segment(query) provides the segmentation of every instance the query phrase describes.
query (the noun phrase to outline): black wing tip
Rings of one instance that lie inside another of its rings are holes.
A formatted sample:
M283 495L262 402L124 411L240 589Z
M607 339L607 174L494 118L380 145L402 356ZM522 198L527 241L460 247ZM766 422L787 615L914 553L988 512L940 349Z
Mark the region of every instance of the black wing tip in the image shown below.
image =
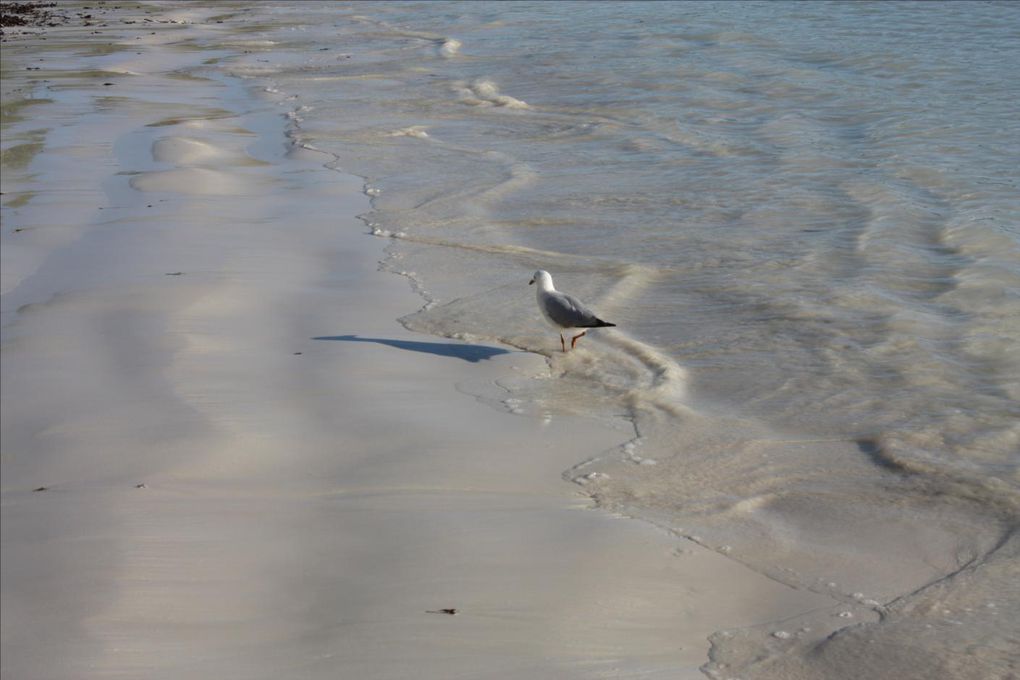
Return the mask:
M592 327L616 327L615 323L606 322L600 319L596 319L596 323Z

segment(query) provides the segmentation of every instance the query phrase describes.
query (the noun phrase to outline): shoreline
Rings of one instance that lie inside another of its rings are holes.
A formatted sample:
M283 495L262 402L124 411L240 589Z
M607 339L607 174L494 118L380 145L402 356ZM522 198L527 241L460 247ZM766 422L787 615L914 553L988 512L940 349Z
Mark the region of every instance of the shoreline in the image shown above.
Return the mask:
M543 356L413 334L396 321L421 305L403 278L377 269L386 241L370 238L356 216L368 207L361 180L327 169L315 152L287 148L282 103L252 97L250 83L201 71L204 58L229 59L229 50L193 49L217 24L200 25L214 10L175 6L145 27L120 28L116 49L88 51L97 38L69 28L5 44L5 56L17 64L21 44L44 50L47 74L61 84L29 111L50 124L14 183L18 196L4 201L4 301L3 674L77 678L123 673L153 677L335 677L337 671L367 677L444 677L485 672L488 677L699 677L715 631L782 620L834 604L829 598L780 585L723 556L643 522L597 510L560 474L622 434L578 417L517 416L493 408L467 392L492 392L501 376L548 372Z

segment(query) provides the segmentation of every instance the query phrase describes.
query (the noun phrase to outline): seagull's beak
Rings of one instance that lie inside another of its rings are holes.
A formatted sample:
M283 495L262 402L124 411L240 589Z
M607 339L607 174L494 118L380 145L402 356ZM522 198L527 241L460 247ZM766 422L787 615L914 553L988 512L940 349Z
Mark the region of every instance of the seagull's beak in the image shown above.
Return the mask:
M535 283L535 279L533 278L529 281L529 285L531 285Z

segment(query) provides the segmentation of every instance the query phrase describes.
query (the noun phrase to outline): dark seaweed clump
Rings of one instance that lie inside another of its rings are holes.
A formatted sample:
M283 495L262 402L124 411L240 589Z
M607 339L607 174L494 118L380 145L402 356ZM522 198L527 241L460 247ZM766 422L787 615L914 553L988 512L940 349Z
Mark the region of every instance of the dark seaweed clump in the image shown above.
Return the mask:
M25 26L42 26L50 24L52 20L52 14L46 9L57 6L55 2L43 3L13 2L11 3L0 3L0 26L4 27Z

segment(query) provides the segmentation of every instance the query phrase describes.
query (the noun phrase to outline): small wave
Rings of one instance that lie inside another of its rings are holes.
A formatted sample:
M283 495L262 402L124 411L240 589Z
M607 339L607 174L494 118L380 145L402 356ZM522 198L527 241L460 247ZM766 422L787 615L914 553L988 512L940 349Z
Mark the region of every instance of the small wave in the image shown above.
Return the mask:
M503 177L494 181L479 183L468 183L462 187L441 192L416 204L413 209L420 211L426 210L434 214L452 210L456 212L470 213L476 216L485 211L487 206L528 185L538 178L538 174L527 164L507 159L508 166L505 170ZM486 154L489 158L502 159L502 154Z
M285 116L296 124L304 123L304 118L302 114L312 110L313 107L302 105L293 110L286 113Z
M419 125L415 125L387 133L387 137L400 137L404 136L425 139L429 138L426 126Z
M356 22L370 24L383 30L388 36L406 38L434 43L439 46L439 55L448 58L456 56L462 46L462 42L454 38L445 37L431 32L413 30L395 25L373 17L362 15L353 15L350 19Z
M639 411L655 410L671 416L682 417L691 414L691 409L682 401L686 397L688 377L687 371L670 357L649 345L620 332L604 333L604 339L607 344L624 353L644 368L645 375L642 384L628 391L624 397L628 407L636 416Z
M1008 472L1005 479L987 474L987 470L971 463L967 455L959 455L950 462L945 458L929 452L945 446L942 432L891 432L878 435L865 451L876 465L912 477L916 483L929 489L930 494L969 499L979 502L984 506L1015 518L1020 511L1020 493L1009 478ZM1000 433L1002 437L1015 445L1018 436L1017 429Z
M497 85L489 79L479 79L470 84L459 80L453 85L462 102L475 106L490 107L500 107L514 109L527 109L531 108L526 102L501 93Z
M382 228L372 222L368 226L372 235L384 238L401 239L407 239L407 233L400 231L393 231Z
M452 38L448 38L443 41L439 51L440 55L447 58L457 55L462 45L461 41Z

